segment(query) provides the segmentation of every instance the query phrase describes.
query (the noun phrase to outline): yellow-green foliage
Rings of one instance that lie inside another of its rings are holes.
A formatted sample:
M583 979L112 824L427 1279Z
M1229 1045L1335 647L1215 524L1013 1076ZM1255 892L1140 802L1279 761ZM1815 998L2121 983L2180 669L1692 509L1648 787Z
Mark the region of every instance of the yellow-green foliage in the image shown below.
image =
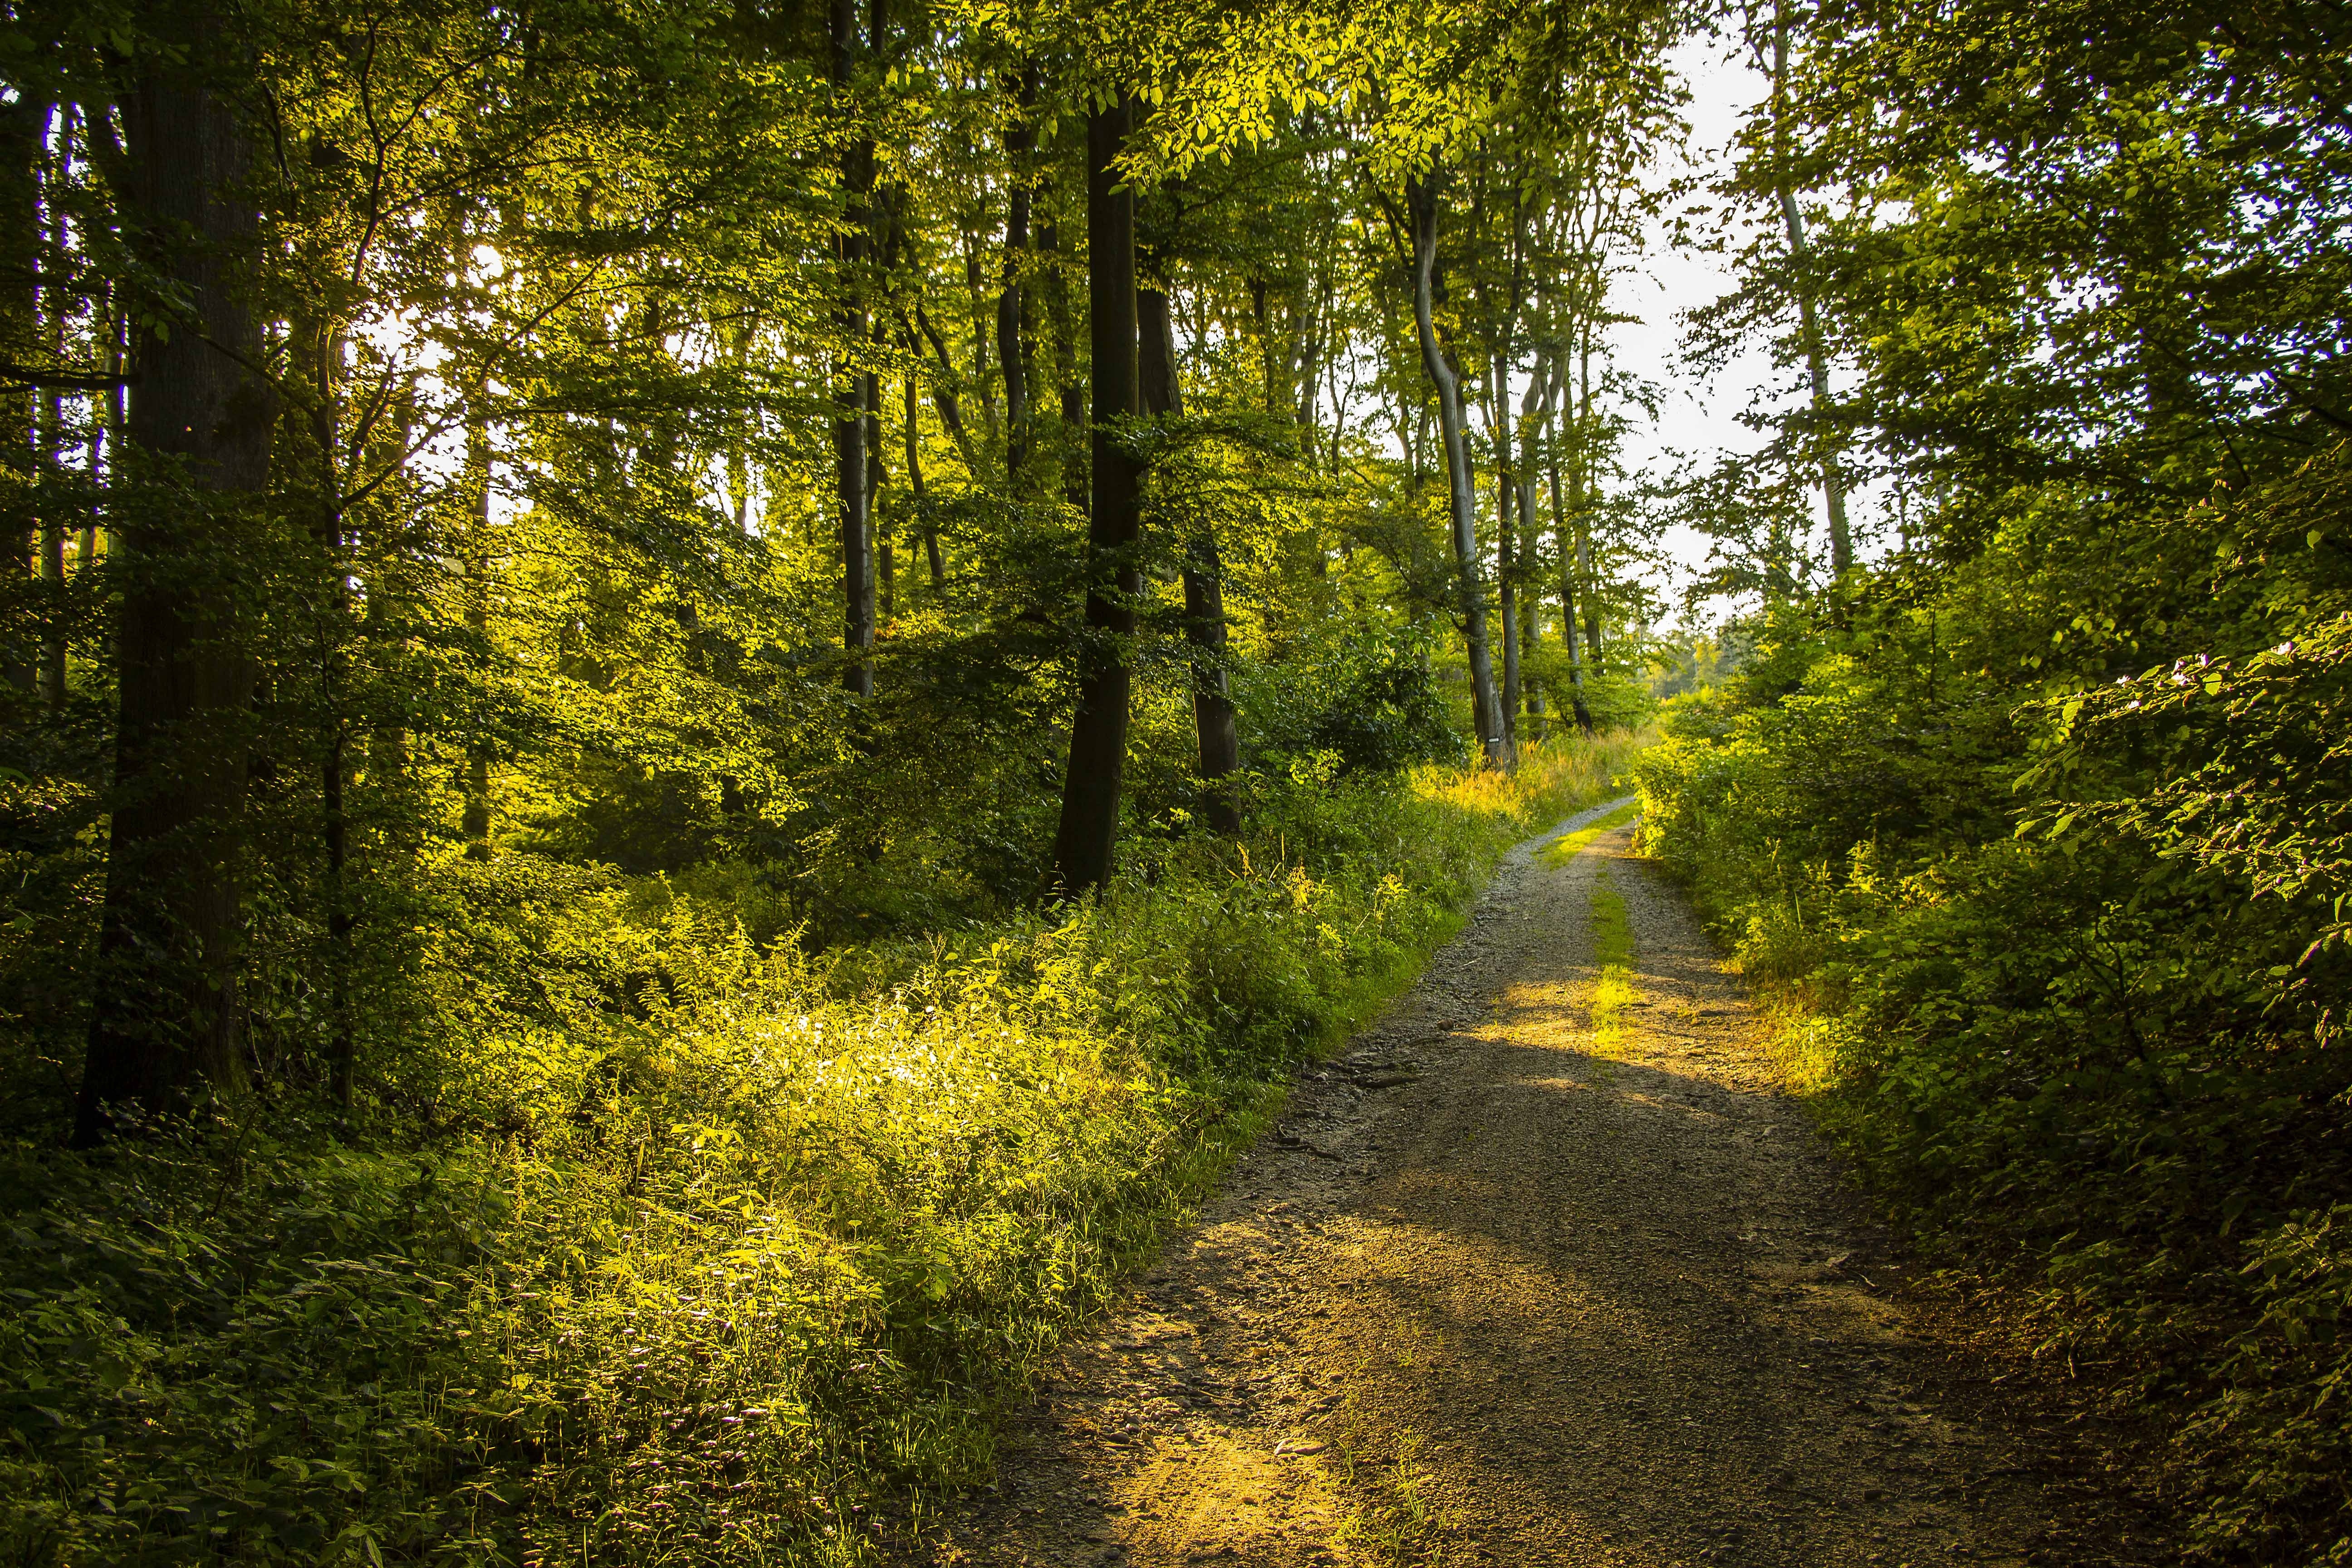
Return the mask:
M0 1384L13 1424L0 1450L0 1538L12 1563L245 1561L597 1563L855 1562L929 1489L974 1480L988 1464L992 1415L1276 1109L1291 1068L1406 981L1507 845L1616 789L1642 736L1534 747L1515 775L1424 770L1403 784L1306 779L1265 792L1244 845L1188 837L1135 855L1106 903L815 958L748 939L731 904L659 881L571 880L506 898L499 925L445 954L455 997L531 981L556 993L528 1028L489 995L455 1002L447 1081L417 1080L446 1131L425 1145L373 1150L225 1108L95 1158L18 1146L0 1176L12 1314L0 1326Z

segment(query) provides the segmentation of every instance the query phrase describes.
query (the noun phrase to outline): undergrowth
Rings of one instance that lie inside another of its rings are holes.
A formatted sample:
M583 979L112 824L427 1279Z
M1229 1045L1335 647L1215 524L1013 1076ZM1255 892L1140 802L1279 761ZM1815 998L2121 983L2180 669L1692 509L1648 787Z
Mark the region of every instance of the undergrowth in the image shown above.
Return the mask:
M2183 1555L2211 1563L2352 1564L2352 1206L2351 1078L2342 1037L2345 690L2352 619L2305 631L2243 662L2205 658L2033 703L1976 689L1992 635L1921 616L1907 625L1891 616L1852 637L1870 657L1791 644L1811 663L1783 687L1685 702L1638 765L1644 847L1680 878L1778 1021L1782 1060L1902 1228L1969 1298L1971 1319L2083 1405L2149 1436L2139 1472L2152 1496L2178 1512Z
M439 940L445 1054L411 1075L398 1115L343 1127L225 1100L89 1155L22 1136L1 1155L0 1557L26 1565L234 1562L564 1564L864 1563L932 1496L985 1474L995 1415L1277 1108L1290 1074L1410 980L1506 847L1612 790L1644 737L1534 746L1515 774L1425 769L1403 782L1302 771L1265 789L1241 844L1194 836L1142 841L1104 902L812 955L788 939L756 941L720 878L696 885L552 870L532 884L524 856L446 870L475 914Z

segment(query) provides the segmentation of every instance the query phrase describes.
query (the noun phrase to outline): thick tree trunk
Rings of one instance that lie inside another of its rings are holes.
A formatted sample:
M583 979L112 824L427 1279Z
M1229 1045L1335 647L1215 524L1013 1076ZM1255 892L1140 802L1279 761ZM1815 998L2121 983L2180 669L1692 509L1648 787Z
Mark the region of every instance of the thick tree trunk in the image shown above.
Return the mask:
M837 512L845 601L845 686L857 697L872 696L875 602L868 499L866 416L872 401L872 375L856 372L852 357L867 338L867 316L861 299L869 251L874 152L870 140L856 139L844 149L842 174L847 205L844 231L837 242L836 284L840 295L835 323L846 359L836 374L834 431ZM861 45L856 0L831 0L829 14L831 78L838 107L848 111L852 68ZM877 27L884 0L872 0Z
M1434 173L1429 179L1408 181L1414 257L1414 306L1417 333L1424 369L1435 392L1439 429L1447 464L1452 540L1457 574L1457 607L1465 640L1473 688L1474 719L1485 761L1493 765L1507 765L1510 758L1496 693L1487 637L1486 595L1476 531L1475 481L1468 458L1464 403L1459 377L1442 349L1434 321L1438 210Z
M229 106L193 81L155 74L142 82L123 107L131 189L123 193L139 241L191 310L166 332L143 325L133 347L139 378L129 411L129 441L142 455L117 527L122 568L115 788L91 1025L73 1137L84 1146L101 1139L127 1109L160 1110L197 1080L231 1088L241 1079L239 834L248 769L247 713L255 672L237 629L243 515L267 481L274 413L268 384L250 368L262 363L262 336L230 268L257 247L257 213L243 199L248 146ZM202 242L184 251L174 243L184 234Z
M1225 664L1227 628L1222 594L1222 563L1214 534L1203 527L1185 539L1182 580L1186 604L1185 635L1191 657L1199 771L1203 781L1202 815L1215 831L1230 836L1239 833L1240 818L1229 782L1239 764L1237 723ZM1181 416L1181 396L1171 321L1166 294L1156 289L1138 289L1139 356L1142 413L1153 416Z
M1129 132L1130 107L1125 99L1091 115L1087 126L1089 290L1093 412L1086 639L1055 860L1059 890L1073 897L1100 889L1109 876L1117 828L1129 717L1133 602L1141 586L1135 548L1139 531L1139 475L1116 426L1138 412L1139 371L1135 279L1135 197L1115 165Z

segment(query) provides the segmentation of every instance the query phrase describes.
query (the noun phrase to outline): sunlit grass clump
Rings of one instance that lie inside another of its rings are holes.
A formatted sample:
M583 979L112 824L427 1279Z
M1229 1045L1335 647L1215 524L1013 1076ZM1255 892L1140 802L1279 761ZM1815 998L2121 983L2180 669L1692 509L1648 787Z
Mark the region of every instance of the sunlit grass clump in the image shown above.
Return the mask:
M1535 747L1514 775L1452 772L1265 787L1243 844L1190 834L1137 851L1106 902L820 954L749 940L733 907L658 881L584 880L504 916L549 999L528 1028L482 997L495 973L454 962L447 1068L401 1111L437 1131L388 1148L233 1106L94 1158L19 1148L0 1177L10 1240L0 1380L16 1420L0 1450L0 1535L11 1562L855 1563L916 1521L921 1499L985 1474L994 1415L1275 1110L1291 1072L1407 982L1507 846L1616 789L1639 738Z

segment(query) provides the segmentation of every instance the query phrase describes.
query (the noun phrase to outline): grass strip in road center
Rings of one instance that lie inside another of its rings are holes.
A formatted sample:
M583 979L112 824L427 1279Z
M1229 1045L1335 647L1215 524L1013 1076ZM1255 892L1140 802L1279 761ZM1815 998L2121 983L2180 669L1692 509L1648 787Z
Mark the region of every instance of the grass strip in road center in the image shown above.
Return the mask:
M1537 853L1543 863L1555 868L1564 867L1601 835L1631 821L1640 814L1638 802L1629 801L1595 822L1574 832L1563 835L1542 847Z
M1600 973L1591 1000L1591 1023L1596 1048L1610 1049L1618 1044L1623 1033L1619 1015L1640 998L1632 975L1633 948L1627 907L1605 869L1596 876L1590 889L1590 914L1588 925Z

